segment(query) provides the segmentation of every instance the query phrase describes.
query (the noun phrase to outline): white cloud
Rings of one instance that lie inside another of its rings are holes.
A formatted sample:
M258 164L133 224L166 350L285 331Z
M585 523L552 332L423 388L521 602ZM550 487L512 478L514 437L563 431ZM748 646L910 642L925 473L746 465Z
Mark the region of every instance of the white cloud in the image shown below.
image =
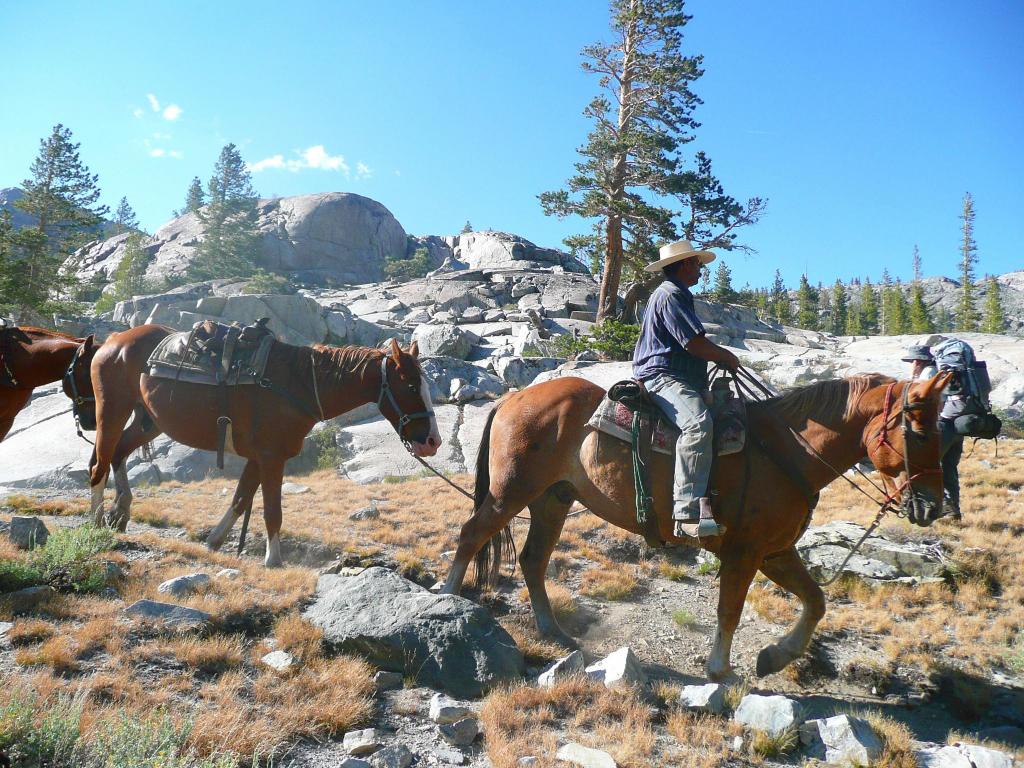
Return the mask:
M174 121L179 118L183 111L181 107L176 104L169 104L163 111L163 118L169 121Z
M149 155L156 158L163 157L166 153L165 149L159 148L154 148L149 151Z
M257 172L268 169L280 169L295 172L306 169L312 169L341 172L347 179L350 173L350 169L343 155L330 155L323 145L315 145L301 151L294 151L299 157L286 160L282 154L276 154L248 165L250 171ZM369 168L362 166L369 173Z
M176 150L170 150L168 154L171 157L177 159L183 159L183 152Z
M357 162L356 169L356 179L368 179L372 177L373 173L372 169L362 162Z
M143 117L145 113L142 108L135 108L132 113L134 117L138 119Z
M157 98L154 94L150 93L146 95L151 108L154 112L159 112L161 107Z

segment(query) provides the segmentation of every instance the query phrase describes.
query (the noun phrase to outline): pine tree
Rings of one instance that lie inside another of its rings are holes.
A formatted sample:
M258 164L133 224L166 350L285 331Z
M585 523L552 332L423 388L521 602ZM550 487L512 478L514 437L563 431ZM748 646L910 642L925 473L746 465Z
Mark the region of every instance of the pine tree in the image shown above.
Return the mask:
M879 317L879 332L883 335L893 335L889 326L891 313L892 293L891 291L892 283L891 277L888 271L887 267L883 267L882 278L878 293L880 298Z
M714 288L711 293L711 298L716 302L722 303L734 301L736 293L732 286L730 269L724 260L720 260L716 269L715 274Z
M711 271L707 264L701 267L699 284L698 295L705 299L709 298L711 290Z
M915 284L920 283L923 278L922 271L922 264L918 246L916 243L913 248L912 264L913 274L913 280Z
M860 332L869 335L876 335L879 331L879 315L878 298L875 290L870 281L865 281L862 286L860 296L860 302L859 311L861 328Z
M194 177L187 192L185 204L183 208L174 212L174 217L179 217L191 212L196 212L205 205L206 201L202 183L199 177Z
M772 319L781 324L787 324L791 322L792 314L789 296L788 292L782 279L780 270L776 269L770 294L769 301L769 311Z
M908 313L909 332L917 334L931 333L935 331L935 326L923 297L923 289L919 283L915 283L911 290L911 298Z
M834 335L838 336L847 333L848 314L848 299L846 289L842 282L837 278L832 289L832 307L830 319L830 332Z
M251 185L251 176L235 145L229 143L222 150L208 185L207 205L195 212L204 226L204 234L196 248L196 254L189 268L190 277L197 280L248 277L256 270L256 252L259 240L257 228L257 196Z
M103 293L93 309L98 313L105 312L113 308L116 302L123 301L149 292L145 274L149 259L142 247L143 233L133 230L126 239L123 255L112 276L112 283Z
M994 334L999 334L1005 332L1006 322L1001 297L999 284L995 277L989 276L986 281L987 287L983 318L981 328L982 332Z
M131 231L137 231L139 227L137 218L135 213L128 202L126 197L122 197L120 202L115 212L113 223L113 235L119 235Z
M810 286L805 273L801 277L797 293L797 327L809 330L818 330L818 299L817 292Z
M719 248L733 247L734 228L757 219L764 201L754 200L754 211L725 195L710 169L710 160L699 156L696 171L683 172L681 148L694 138L692 132L698 125L691 115L700 100L689 88L702 74L700 56L685 56L682 51L682 32L690 17L685 14L682 0L611 0L610 13L614 42L594 44L583 48L583 71L597 75L600 91L583 112L594 124L565 189L543 193L539 198L545 214L563 217L574 215L597 220L605 239L602 276L598 306L599 321L614 315L624 265L638 272L642 255L657 239L674 240L677 236L674 208L660 202L672 195L690 209L682 218L695 231L711 231L725 238ZM697 244L708 248L710 237L693 237Z
M845 335L854 336L865 334L862 308L860 302L848 306L845 331Z
M464 234L471 233L474 231L471 223L468 219L464 225L459 234Z
M956 331L977 331L979 317L976 305L976 287L974 283L974 267L977 262L977 248L973 234L975 214L972 196L969 192L964 195L961 219L962 223L961 260L961 269L960 273L961 285L960 295L955 312Z
M901 335L910 332L909 319L909 305L906 298L901 281L897 279L894 285L889 288L888 313L889 317L887 321L888 335Z

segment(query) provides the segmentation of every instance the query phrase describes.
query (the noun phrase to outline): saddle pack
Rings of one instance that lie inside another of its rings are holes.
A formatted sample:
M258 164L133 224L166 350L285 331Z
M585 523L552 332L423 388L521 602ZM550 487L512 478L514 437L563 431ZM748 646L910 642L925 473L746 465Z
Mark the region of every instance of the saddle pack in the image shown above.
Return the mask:
M234 452L231 430L231 420L228 414L229 387L254 384L273 388L264 378L271 348L277 338L267 326L270 318L260 318L255 324L248 326L218 324L212 321L200 321L189 331L172 334L161 341L148 360L148 374L153 377L219 387L221 415L217 419L217 467L223 469L225 449Z
M656 519L653 513L653 497L649 475L651 453L660 453L670 457L674 455L679 429L666 419L658 405L652 400L643 383L636 380L625 380L613 384L587 424L598 431L631 444L634 480L636 493L637 522L650 547L662 546ZM723 375L714 379L711 385L711 410L714 423L713 449L716 456L732 454L743 450L746 439L746 412L742 400L733 394L731 378Z

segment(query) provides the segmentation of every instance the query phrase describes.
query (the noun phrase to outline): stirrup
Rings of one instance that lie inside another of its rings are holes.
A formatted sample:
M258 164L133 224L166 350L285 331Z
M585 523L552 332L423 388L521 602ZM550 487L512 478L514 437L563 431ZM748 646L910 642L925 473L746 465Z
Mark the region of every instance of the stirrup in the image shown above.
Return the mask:
M702 538L725 535L726 527L718 523L714 519L704 518L697 521L687 520L674 520L674 536L678 538Z

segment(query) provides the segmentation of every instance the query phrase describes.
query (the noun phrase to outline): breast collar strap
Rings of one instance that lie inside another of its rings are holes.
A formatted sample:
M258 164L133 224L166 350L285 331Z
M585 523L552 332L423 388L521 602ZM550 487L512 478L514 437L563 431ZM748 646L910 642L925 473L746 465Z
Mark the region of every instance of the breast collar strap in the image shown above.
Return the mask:
M398 423L395 428L400 438L406 441L406 437L402 435L402 431L408 423L416 419L430 419L433 415L428 411L424 411L407 414L403 412L394 395L388 380L387 369L388 356L384 354L381 365L381 388L377 403L377 408L383 412L382 405L386 397L390 406L398 417Z

